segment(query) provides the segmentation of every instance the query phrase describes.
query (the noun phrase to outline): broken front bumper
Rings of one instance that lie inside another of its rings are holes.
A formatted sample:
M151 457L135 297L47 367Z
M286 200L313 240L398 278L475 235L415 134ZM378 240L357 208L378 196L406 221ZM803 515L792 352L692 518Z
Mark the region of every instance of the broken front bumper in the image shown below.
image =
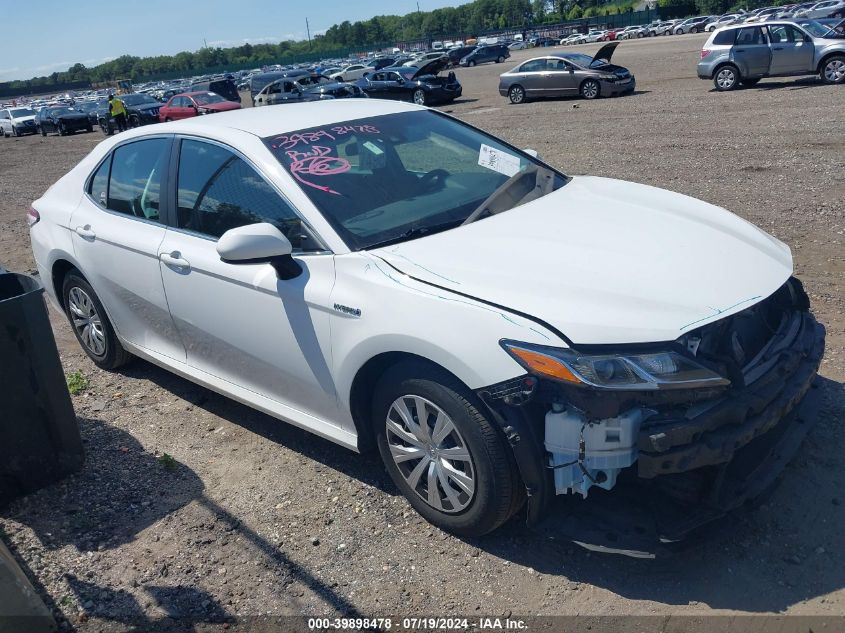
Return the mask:
M610 486L594 481L589 500L566 494L559 503L571 511L556 519L556 527L579 544L612 551L643 552L651 545L679 541L696 529L719 518L769 488L792 457L817 418L818 400L811 389L824 351L825 330L806 309L792 309L753 360L742 369L742 376L730 390L685 403L642 403L659 411L640 424L635 440L635 463L609 475ZM527 400L501 395L508 390L499 385L479 392L511 443L528 495L528 521L535 524L547 515L557 492L554 480L555 455L547 452L543 419L549 407L540 390ZM597 418L623 417L621 409L608 414L586 414L590 421L608 422ZM612 395L593 394L600 413ZM589 485L570 489L585 496ZM585 471L596 474L587 461Z

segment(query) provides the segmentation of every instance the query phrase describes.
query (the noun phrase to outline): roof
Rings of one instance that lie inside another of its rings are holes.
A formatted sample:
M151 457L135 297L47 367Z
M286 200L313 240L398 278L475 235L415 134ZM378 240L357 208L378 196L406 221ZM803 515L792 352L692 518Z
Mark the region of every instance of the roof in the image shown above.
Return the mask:
M166 131L174 133L207 133L213 137L215 131L221 128L244 131L262 138L298 130L336 124L340 122L395 113L422 110L426 108L414 104L375 99L339 99L323 101L286 104L282 106L268 106L235 110L161 124L161 129L152 129L160 126L145 126L120 135L136 132L140 135L153 132L160 133Z

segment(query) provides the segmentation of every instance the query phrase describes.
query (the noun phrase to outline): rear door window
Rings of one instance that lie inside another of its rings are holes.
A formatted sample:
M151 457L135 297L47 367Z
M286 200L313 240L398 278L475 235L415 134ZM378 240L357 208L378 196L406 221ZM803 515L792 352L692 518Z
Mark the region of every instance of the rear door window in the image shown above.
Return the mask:
M159 222L161 180L171 141L165 137L134 142L117 148L113 153L112 166L108 190L108 209L117 212L152 221Z
M734 44L736 30L724 30L716 33L713 42L714 45L730 45Z
M746 27L738 30L736 38L736 45L762 45L766 44L762 31L760 27Z

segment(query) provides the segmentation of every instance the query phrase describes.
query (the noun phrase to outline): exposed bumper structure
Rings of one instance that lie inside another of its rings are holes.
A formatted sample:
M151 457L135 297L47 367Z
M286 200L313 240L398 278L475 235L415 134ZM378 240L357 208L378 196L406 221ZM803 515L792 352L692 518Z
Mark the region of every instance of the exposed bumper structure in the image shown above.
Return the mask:
M549 512L554 495L564 495L562 504L572 510L555 522L561 531L578 543L596 549L651 556L655 547L682 539L692 531L719 518L768 489L795 453L815 421L819 404L811 389L824 351L825 330L809 312L806 297L797 280L790 280L778 293L749 310L702 329L700 356L727 349L735 350L736 359L721 358L732 381L730 389L702 392L688 391L655 398L644 394L572 391L541 381L536 389L520 388L518 381L481 390L481 395L504 430L514 451L529 496L528 521L537 523Z

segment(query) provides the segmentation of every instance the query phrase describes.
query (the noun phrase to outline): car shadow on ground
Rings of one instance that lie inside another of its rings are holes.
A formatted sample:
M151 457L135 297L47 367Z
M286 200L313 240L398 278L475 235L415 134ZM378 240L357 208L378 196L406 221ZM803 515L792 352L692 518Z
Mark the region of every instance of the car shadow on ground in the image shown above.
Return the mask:
M585 99L579 95L567 95L569 96L542 97L527 99L524 103L562 102L573 102L578 103L594 101L589 99ZM652 91L646 90L640 90L636 89L631 93L614 96L599 96L595 101L605 101L609 99L617 99L621 98L626 99L650 93ZM507 105L523 105L521 104L513 104L507 101Z
M778 90L782 89L787 90L798 90L802 89L824 87L828 86L816 76L810 76L797 79L790 79L792 78L774 80L766 79L755 85L747 87L743 86L736 87L738 91L759 91ZM708 92L713 93L719 92L715 88L711 88Z
M163 455L149 454L133 436L121 429L93 418L77 417L86 452L86 462L80 471L61 481L3 507L3 516L28 526L46 549L55 550L70 546L89 556L115 549L136 539L144 531L190 503L198 504L237 538L245 541L276 568L285 570L287 576L303 584L340 616L362 617L354 605L238 518L204 494L204 483L189 467ZM94 577L82 578L68 571L64 576L86 616L97 620L159 628L160 618L170 618L189 630L194 624L224 622L232 619L222 604L206 591L190 585L142 583L137 592L147 598L143 607L134 593L114 587L98 585ZM54 616L61 620L61 610L21 554L10 542L10 547L22 568ZM328 463L341 463L339 454Z

